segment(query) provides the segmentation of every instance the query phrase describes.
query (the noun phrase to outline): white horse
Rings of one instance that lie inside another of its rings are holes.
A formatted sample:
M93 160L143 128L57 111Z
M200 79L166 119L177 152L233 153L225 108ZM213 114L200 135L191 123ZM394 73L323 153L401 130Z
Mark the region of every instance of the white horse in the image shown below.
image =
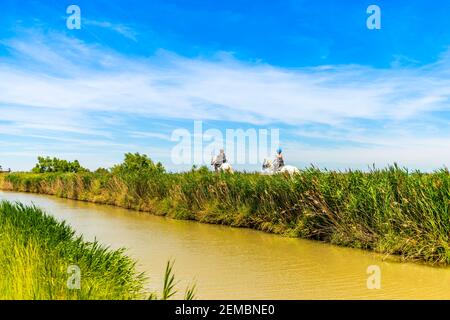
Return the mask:
M273 161L265 159L262 166L262 170L263 174L269 174L269 175L281 173L286 173L290 175L300 173L300 170L296 167L290 165L286 165L276 171L275 170L274 166Z
M219 167L218 170L222 172L232 173L234 172L232 167L228 162L224 162L226 163L222 163ZM211 165L213 166L215 165L215 161L212 157L211 161Z

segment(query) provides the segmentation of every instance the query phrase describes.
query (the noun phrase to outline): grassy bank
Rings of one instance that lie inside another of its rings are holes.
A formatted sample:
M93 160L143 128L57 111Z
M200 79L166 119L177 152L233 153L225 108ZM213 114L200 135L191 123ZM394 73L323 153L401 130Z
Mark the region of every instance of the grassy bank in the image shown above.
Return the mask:
M268 176L247 173L225 174L215 174L203 168L183 173L167 173L156 165L136 168L119 167L111 172L104 170L94 173L46 173L42 174L20 173L3 175L0 179L2 189L55 195L61 197L114 205L182 219L191 219L203 222L245 227L297 237L321 240L341 245L372 250L379 252L400 255L407 260L418 260L436 263L450 263L450 173L445 169L429 174L408 171L395 166L370 172L350 171L343 173L319 170L311 168L292 178L280 175Z
M123 254L122 250L110 250L96 243L88 243L75 236L70 227L57 221L36 208L0 201L0 299L134 299L143 297L143 286L144 276L135 271L135 262ZM74 265L78 266L81 273L81 287L77 291L77 281L73 273L76 269L68 267ZM67 286L68 280L72 290Z

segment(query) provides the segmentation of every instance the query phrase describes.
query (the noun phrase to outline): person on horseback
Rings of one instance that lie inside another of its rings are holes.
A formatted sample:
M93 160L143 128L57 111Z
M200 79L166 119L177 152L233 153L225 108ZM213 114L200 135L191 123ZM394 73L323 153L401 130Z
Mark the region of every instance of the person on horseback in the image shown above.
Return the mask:
M282 149L280 148L278 148L276 152L277 152L276 157L274 161L274 172L276 172L280 170L284 165L284 159L282 153Z
M222 165L223 164L227 162L226 156L224 152L224 149L220 149L220 153L218 154L216 158L213 162L214 168L216 172L220 170L219 169Z

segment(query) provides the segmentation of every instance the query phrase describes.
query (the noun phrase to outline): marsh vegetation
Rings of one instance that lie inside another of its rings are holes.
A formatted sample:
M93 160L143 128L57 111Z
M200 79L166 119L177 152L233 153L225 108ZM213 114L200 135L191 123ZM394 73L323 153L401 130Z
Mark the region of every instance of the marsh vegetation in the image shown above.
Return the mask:
M72 199L108 204L180 219L189 219L203 222L251 228L296 237L318 240L340 245L399 255L406 260L419 260L434 263L450 263L450 173L446 168L430 173L424 173L394 166L367 171L349 170L344 172L328 171L310 167L293 176L276 175L268 176L252 173L214 173L203 167L180 173L168 173L161 164L155 163L145 156L137 154L127 154L123 163L108 170L74 173L18 173L2 175L0 181L2 188L8 190L49 194Z

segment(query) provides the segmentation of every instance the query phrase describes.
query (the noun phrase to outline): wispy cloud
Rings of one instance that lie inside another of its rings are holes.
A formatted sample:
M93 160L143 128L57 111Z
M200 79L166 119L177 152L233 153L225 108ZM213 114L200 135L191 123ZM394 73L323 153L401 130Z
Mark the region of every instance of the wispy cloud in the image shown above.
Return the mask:
M23 128L53 131L70 131L107 137L110 126L105 122L91 123L87 120L90 113L135 115L163 119L196 119L225 121L258 125L265 124L299 128L296 134L289 136L291 140L301 137L353 141L361 144L351 155L362 163L393 159L383 151L410 146L408 153L394 152L399 161L411 156L420 165L440 155L443 163L450 163L450 155L437 152L450 146L449 117L441 114L450 111L450 57L444 54L438 62L422 67L397 67L390 69L378 69L357 65L320 66L312 68L286 69L262 63L248 63L236 60L231 54L219 54L211 59L187 58L163 50L148 58L132 58L102 47L90 45L58 34L44 36L36 35L2 41L1 45L12 54L8 57L0 58L0 109L18 110L14 117L5 116L14 126L14 131ZM349 157L348 148L319 149L310 147L311 160L342 159ZM133 137L150 137L169 141L167 134L126 130ZM111 23L90 21L91 25L113 29L125 35L127 30ZM429 154L413 155L414 151L421 152L428 150L416 145L418 141L433 148ZM317 126L316 131L307 129L308 124ZM378 124L368 130L366 122ZM417 131L418 127L427 129L422 133ZM29 114L38 115L33 121Z
M213 60L190 59L165 52L148 59L131 59L108 50L89 46L78 41L59 36L35 44L34 39L15 40L3 43L22 57L34 61L45 72L0 63L0 78L9 80L0 82L0 103L62 109L110 110L155 115L174 118L195 118L220 119L253 123L276 122L299 124L308 121L333 124L348 119L406 119L434 111L447 110L450 94L450 80L445 73L449 65L449 61L441 61L446 69L432 65L424 68L382 70L361 66L333 66L290 70L263 64L246 64L230 57ZM67 58L67 52L76 54L76 59ZM52 74L47 69L54 69Z
M129 133L130 135L130 137L137 138L154 138L167 141L171 141L171 136L168 134L161 133L157 132L147 132L133 131Z
M138 33L132 28L129 26L122 24L114 23L107 21L99 21L87 19L83 19L82 24L83 22L83 26L90 26L108 29L118 33L119 34L123 36L136 42Z

